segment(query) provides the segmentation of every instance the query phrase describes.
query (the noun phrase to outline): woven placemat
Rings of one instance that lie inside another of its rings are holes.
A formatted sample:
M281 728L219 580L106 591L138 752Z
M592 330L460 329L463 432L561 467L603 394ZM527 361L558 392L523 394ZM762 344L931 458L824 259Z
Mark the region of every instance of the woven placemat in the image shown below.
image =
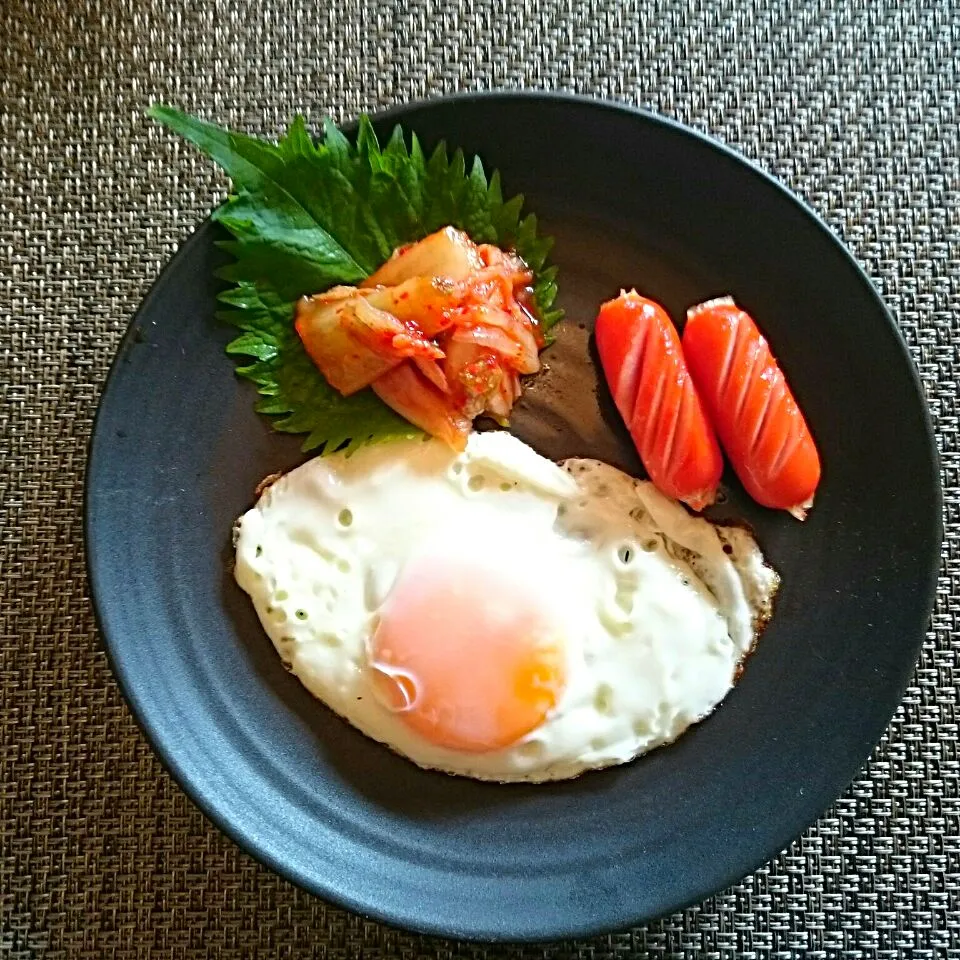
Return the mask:
M5 958L473 957L852 958L960 956L960 818L957 692L960 520L957 383L960 366L960 179L957 101L960 7L948 2L736 0L547 2L298 0L2 0L0 14L0 445L0 717L0 954ZM720 137L782 178L844 237L892 307L919 367L937 424L946 488L947 535L936 611L918 669L883 743L845 796L785 853L742 883L694 908L631 933L543 948L488 948L413 936L363 920L304 894L252 861L206 822L155 760L121 699L95 632L83 570L81 508L85 450L99 393L119 336L163 263L223 194L224 183L190 150L145 120L146 105L160 99L257 132L276 133L294 111L343 119L388 104L453 90L493 86L567 88L646 105Z

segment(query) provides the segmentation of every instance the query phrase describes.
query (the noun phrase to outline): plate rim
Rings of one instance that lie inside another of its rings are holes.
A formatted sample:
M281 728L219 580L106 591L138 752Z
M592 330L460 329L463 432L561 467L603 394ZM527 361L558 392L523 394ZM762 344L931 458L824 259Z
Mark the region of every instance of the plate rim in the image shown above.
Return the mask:
M181 768L174 753L154 731L132 680L115 656L112 641L108 639L103 612L108 603L97 584L98 555L91 478L95 478L98 455L104 442L100 419L116 386L123 359L140 334L140 322L175 266L188 257L213 226L212 215L206 215L178 245L143 295L121 337L101 387L86 449L82 510L85 570L98 638L115 680L135 722L164 769L192 804L242 851L299 888L330 903L399 930L478 943L549 943L571 938L593 937L645 924L703 901L701 895L668 907L653 916L628 918L613 926L606 920L582 922L512 937L493 931L492 924L463 931L418 917L411 910L404 916L378 910L378 905L348 897L333 886L313 883L275 856L219 812ZM942 464L929 402L919 370L896 320L863 266L821 214L758 163L717 138L684 123L635 104L591 95L531 88L493 89L426 97L398 104L368 114L374 126L399 123L412 112L453 104L469 104L500 100L565 105L621 115L695 140L757 177L810 219L853 271L892 333L907 369L920 407L926 449L930 456L935 491L930 515L935 518L934 549L924 566L927 581L926 600L928 630L935 603L944 535ZM897 679L898 698L877 740L846 777L842 795L873 753L893 718L916 669L926 634L911 641L912 659ZM737 871L723 886L704 895L708 898L753 873L787 848L779 845L743 875ZM821 809L811 820L806 818L800 832L792 831L787 846L819 820L825 811ZM339 125L348 135L356 131L359 116Z

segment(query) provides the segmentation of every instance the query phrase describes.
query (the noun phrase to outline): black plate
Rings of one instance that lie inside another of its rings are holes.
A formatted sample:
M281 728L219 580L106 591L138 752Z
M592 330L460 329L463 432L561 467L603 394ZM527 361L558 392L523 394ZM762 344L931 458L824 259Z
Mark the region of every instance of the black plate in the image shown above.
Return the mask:
M252 854L303 887L362 913L417 930L477 939L539 940L594 933L639 923L703 898L739 879L790 843L846 787L885 729L912 671L930 611L941 537L940 489L931 427L914 367L888 314L863 273L822 223L783 188L730 151L678 125L631 109L566 96L464 96L395 110L379 119L381 132L400 120L430 145L442 138L482 156L555 234L566 323L545 375L517 414L514 430L549 456L588 455L637 469L635 454L611 415L588 354L588 329L599 302L629 284L664 302L676 317L690 303L730 291L759 319L777 351L819 441L825 470L817 503L807 524L752 506L732 482L730 510L749 520L784 581L777 614L739 684L714 715L675 744L622 768L547 787L486 785L422 771L361 736L320 706L283 667L228 570L231 523L250 504L259 479L301 461L297 440L273 434L222 349L232 333L213 322L217 232L206 222L182 248L149 294L122 345L99 409L88 472L86 530L90 578L102 632L120 685L152 744L183 788L220 827Z

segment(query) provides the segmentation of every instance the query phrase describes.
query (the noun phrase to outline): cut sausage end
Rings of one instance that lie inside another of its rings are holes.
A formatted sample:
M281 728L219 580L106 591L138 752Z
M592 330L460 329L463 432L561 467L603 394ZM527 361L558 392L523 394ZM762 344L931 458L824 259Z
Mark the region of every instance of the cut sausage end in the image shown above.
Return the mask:
M680 499L692 510L699 513L716 502L717 494L717 487L699 492Z
M736 302L732 296L726 295L708 300L688 308L686 315L688 321L701 313L716 307L727 306L736 308Z
M788 514L789 513L799 521L803 522L807 517L809 511L812 507L814 502L814 497L811 496L808 500L801 504L787 509Z

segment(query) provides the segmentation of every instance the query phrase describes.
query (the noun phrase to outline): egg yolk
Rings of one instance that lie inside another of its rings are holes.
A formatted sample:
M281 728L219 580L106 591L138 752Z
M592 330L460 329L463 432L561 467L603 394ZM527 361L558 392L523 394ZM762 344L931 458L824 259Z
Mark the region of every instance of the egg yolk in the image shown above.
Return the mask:
M413 730L436 746L467 752L485 752L508 746L540 726L558 701L565 684L564 658L558 630L514 577L470 564L422 562L406 566L386 601L370 645L370 659L378 695Z

